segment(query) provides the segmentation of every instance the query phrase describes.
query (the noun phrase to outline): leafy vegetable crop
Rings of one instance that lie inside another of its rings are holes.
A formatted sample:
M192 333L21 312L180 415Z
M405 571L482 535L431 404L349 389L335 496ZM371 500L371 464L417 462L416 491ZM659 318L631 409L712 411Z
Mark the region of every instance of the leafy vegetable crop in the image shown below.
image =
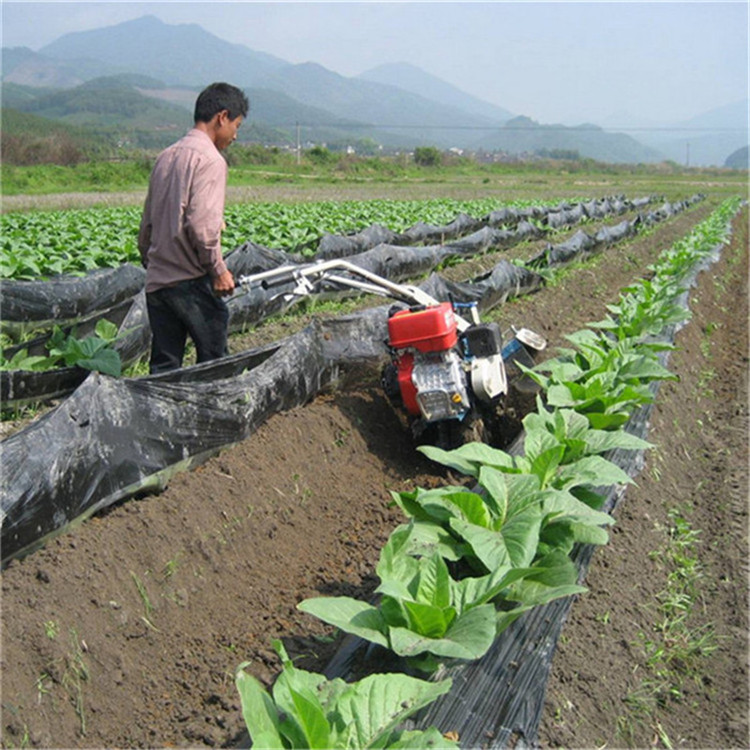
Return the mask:
M76 337L75 330L67 336L59 326L55 326L47 345L49 356L28 356L28 349L21 349L9 360L3 359L0 363L0 370L13 370L46 371L63 366L68 367L78 366L84 369L100 372L117 377L121 375L121 359L119 354L112 346L119 336L125 335L125 331L119 335L117 326L109 321L102 319L97 322L94 335L80 339Z
M1 216L0 277L27 280L58 274L82 274L95 268L114 267L126 262L140 264L137 242L142 207L117 207L82 210L7 213ZM248 241L292 252L310 253L323 233L340 234L357 232L372 224L380 224L394 231L402 231L419 222L443 225L452 221L461 212L478 217L500 208L500 201L490 199L467 201L438 199L426 201L389 201L385 200L305 203L288 204L276 203L228 204L225 213L227 226L221 239L225 252ZM519 202L508 204L520 207L530 202Z
M274 647L282 661L283 669L269 695L255 678L244 671L244 663L236 672L236 684L241 700L243 716L254 747L272 749L291 748L328 749L345 748L454 748L456 743L443 737L437 729L431 728L426 731L402 731L397 728L407 718L450 690L451 681L429 682L400 674L374 674L350 685L339 678L329 681L322 675L296 668L279 641L274 641Z

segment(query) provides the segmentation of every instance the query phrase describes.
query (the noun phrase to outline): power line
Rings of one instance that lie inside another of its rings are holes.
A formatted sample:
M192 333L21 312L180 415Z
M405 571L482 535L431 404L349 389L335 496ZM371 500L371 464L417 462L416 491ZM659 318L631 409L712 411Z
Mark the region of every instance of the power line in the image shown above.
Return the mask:
M305 123L296 121L292 123L265 123L277 127L293 127L319 128L326 127L346 129L383 129L460 130L514 132L551 132L555 131L566 132L647 132L730 133L747 133L749 128L703 127L671 127L667 126L651 127L628 127L585 125L572 126L556 125L520 126L489 125L485 126L467 125L405 124L369 123Z

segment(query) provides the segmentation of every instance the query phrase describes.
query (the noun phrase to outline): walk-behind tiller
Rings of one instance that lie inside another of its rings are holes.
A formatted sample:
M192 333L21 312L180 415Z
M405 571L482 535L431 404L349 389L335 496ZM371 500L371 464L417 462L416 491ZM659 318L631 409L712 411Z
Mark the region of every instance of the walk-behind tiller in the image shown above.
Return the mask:
M511 389L522 381L531 383L514 364L520 362L531 367L534 354L547 346L543 338L526 328L510 328L503 336L497 323L480 323L476 303L440 302L417 287L393 282L343 260L331 260L304 265L287 265L256 274L241 277L238 282L244 289L294 286L278 293L288 301L300 296L346 288L392 298L403 304L394 306L389 310L387 347L391 358L382 371L382 385L389 400L406 417L415 439L449 448L474 440L495 443L504 417L504 404ZM470 321L457 313L467 309Z

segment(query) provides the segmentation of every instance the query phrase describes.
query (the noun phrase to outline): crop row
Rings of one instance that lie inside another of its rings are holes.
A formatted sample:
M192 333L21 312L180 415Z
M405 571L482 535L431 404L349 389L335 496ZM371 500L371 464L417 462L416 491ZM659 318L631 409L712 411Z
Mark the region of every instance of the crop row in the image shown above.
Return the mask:
M524 419L523 455L514 455L476 442L450 452L430 447L420 449L432 459L477 480L476 489L454 486L392 495L409 520L394 531L382 551L376 572L380 580L376 605L347 597L320 597L300 602L299 608L359 638L397 653L409 668L433 673L445 663L481 658L504 629L528 609L582 591L570 554L576 544L605 544L612 517L602 511L605 499L600 488L630 482L630 477L604 455L614 450L643 450L649 444L623 430L635 410L654 401L653 383L672 377L662 363L663 353L673 347L663 339L666 331L689 316L681 300L686 274L726 239L730 219L739 201L727 201L693 232L660 256L652 277L623 290L619 303L609 306L607 318L567 337L571 346L527 373L543 388L535 411ZM240 667L236 676L246 722L254 744L272 747L359 747L348 723L341 723L337 697L357 688L296 669L281 651L284 670L271 696ZM362 718L353 714L350 724L360 726L369 717L387 715L388 677L382 674L378 697L370 689ZM403 747L404 740L390 726L366 738L382 740L382 746ZM451 744L431 727L425 737L410 735L409 742ZM448 680L431 685L436 699L451 689ZM393 674L394 694L404 689L403 675Z
M0 218L2 241L0 248L0 278L28 280L56 274L83 273L98 268L115 267L125 262L140 264L137 241L141 212L140 206L77 210L3 214ZM448 222L461 212L480 217L497 209L502 205L521 207L531 203L522 201L504 204L492 199L464 201L445 199L424 201L391 201L383 200L284 204L280 203L229 204L225 210L226 226L223 236L223 246L229 250L248 241L290 252L308 251L325 234L344 234L356 232L370 225L379 224L400 232L420 221L440 225Z

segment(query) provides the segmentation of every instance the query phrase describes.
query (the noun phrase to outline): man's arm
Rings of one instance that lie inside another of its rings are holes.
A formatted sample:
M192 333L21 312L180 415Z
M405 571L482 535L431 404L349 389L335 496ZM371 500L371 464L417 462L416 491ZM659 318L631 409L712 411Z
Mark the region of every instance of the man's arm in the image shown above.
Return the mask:
M206 161L194 174L185 212L185 227L192 246L196 251L198 260L215 282L221 277L225 277L222 285L226 283L228 270L223 260L221 244L221 235L224 219L224 202L227 168L223 159Z

